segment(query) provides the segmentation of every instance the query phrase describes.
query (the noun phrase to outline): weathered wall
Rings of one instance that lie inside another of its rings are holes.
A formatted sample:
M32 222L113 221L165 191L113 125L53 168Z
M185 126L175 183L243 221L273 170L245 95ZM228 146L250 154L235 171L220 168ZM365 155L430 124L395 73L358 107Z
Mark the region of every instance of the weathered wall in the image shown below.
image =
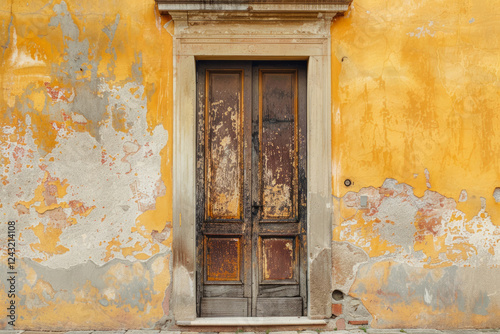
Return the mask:
M499 78L500 44L499 36L500 1L423 1L397 0L391 1L355 0L344 17L337 18L332 26L334 150L334 193L337 216L333 228L333 271L334 287L361 301L373 318L371 325L377 327L500 327L500 190L494 191L500 184L500 82ZM349 189L342 184L347 177L354 182ZM361 196L366 196L367 208L361 208ZM369 316L358 314L359 318L371 320Z
M8 299L6 292L6 222L17 219L17 328L27 329L116 328L149 328L168 313L168 287L170 283L171 205L171 144L172 42L169 18L160 16L155 9L154 1L71 1L1 1L0 3L1 82L0 149L0 208L2 224L0 274L0 297L2 307ZM7 318L1 315L0 328L6 326Z
M171 233L172 23L157 13L153 0L88 1L60 0L50 1L1 1L0 6L1 81L0 108L0 221L3 227L0 237L0 300L6 301L6 221L17 220L17 329L75 329L150 328L169 317ZM499 66L500 0L471 1L391 1L355 0L348 13L332 23L333 190L336 217L333 223L333 288L345 292L343 318L369 320L374 327L500 327L500 314L500 226L500 171ZM355 183L349 189L342 184L347 177ZM361 196L366 196L368 208L361 208ZM0 328L5 328L7 319L1 316Z

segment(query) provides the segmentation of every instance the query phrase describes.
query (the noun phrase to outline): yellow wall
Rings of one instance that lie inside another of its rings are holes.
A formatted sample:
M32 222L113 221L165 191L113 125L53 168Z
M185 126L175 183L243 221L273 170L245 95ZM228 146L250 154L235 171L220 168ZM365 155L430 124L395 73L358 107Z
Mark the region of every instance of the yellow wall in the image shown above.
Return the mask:
M397 1L355 0L346 14L334 21L331 31L332 39L334 195L338 214L334 223L334 252L344 242L350 242L369 256L362 261L352 286L334 267L333 276L337 286L349 289L351 295L360 299L373 317L372 327L499 327L500 299L495 294L500 285L497 280L500 262L500 205L493 196L495 188L500 186L500 82L499 78L500 50L499 1ZM360 196L368 198L368 208L360 208ZM342 184L347 177L354 182L349 189Z
M172 44L173 24L168 16L159 15L153 0L88 1L60 0L52 1L0 1L0 88L0 221L17 220L17 329L85 329L152 328L168 319L171 251L172 151ZM499 327L500 297L491 293L500 290L499 275L500 204L493 197L494 188L500 187L500 123L497 108L500 103L499 76L500 52L499 1L410 1L355 0L347 13L332 23L333 202L335 207L332 242L334 263L343 263L333 267L333 289L340 289L365 306L373 327ZM1 234L1 273L7 272L5 253L6 238ZM7 300L5 280L1 278L0 300ZM360 208L361 196L367 196L369 208ZM342 184L347 177L354 182L349 189ZM7 319L0 319L0 328L7 328ZM345 257L339 257L342 249L350 249Z
M1 83L0 145L1 221L17 220L18 241L17 316L16 329L151 328L168 313L168 287L170 283L171 207L171 169L172 41L173 25L168 17L160 16L153 1L2 1L0 5ZM7 301L6 289L1 288L0 300ZM2 273L7 272L6 259L1 258ZM6 327L8 318L1 317L0 327ZM7 244L2 238L2 251Z

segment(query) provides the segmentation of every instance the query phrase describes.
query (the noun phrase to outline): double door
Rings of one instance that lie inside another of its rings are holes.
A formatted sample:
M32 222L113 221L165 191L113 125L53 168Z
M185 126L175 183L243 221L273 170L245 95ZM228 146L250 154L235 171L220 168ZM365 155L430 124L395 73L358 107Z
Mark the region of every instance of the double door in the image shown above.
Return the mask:
M306 216L306 62L197 61L197 227L197 312L200 317L298 316L307 314Z

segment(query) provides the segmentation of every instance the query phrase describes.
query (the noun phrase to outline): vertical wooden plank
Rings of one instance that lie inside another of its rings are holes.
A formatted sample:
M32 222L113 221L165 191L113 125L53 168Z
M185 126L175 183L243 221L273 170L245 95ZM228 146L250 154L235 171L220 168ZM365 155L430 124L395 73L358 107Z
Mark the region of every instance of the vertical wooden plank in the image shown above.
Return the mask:
M242 122L243 74L241 70L208 70L206 75L205 136L206 164L206 196L207 216L211 218L228 219L240 219L242 214L243 162L243 153Z
M260 156L260 128L261 120L259 116L260 93L260 83L259 70L257 66L254 66L252 73L252 86L253 90L252 103L252 168L251 174L252 190L252 236L251 240L252 244L252 298L251 312L252 316L256 316L257 310L257 297L259 290L259 258L258 253L259 241L259 224L261 213L261 204L260 187L261 181L260 177L261 173Z
M196 143L196 232L196 278L197 282L196 289L196 309L197 315L201 315L201 299L203 295L204 273L205 264L204 257L204 239L201 233L202 227L205 217L205 118L206 90L206 67L203 63L197 62L196 76L197 92Z
M295 216L296 200L296 160L296 115L297 103L296 84L296 70L261 70L260 76L261 80L260 90L261 98L260 112L261 116L261 133L262 195L263 219L291 218Z
M244 220L243 257L244 262L243 269L244 295L247 299L247 317L252 315L252 251L252 206L252 156L252 67L251 62L240 63L243 69L243 105L242 109L243 115L243 138L244 142L243 153L244 164L243 169L244 173L243 200L243 216Z
M298 124L297 128L298 133L297 137L298 143L298 176L297 180L298 184L298 217L301 224L300 228L301 232L299 236L299 256L298 260L299 268L300 295L303 300L302 306L303 308L303 314L307 314L308 301L307 294L307 272L308 268L307 257L307 205L307 141L307 63L301 63L298 67L297 85L298 101Z

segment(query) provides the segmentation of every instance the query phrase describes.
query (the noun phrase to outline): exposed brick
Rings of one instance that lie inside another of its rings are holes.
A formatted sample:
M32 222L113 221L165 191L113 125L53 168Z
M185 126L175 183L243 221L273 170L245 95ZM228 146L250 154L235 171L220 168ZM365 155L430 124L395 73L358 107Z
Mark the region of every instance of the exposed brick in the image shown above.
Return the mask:
M366 320L351 320L347 322L351 325L368 325L368 321Z
M342 314L342 304L332 304L332 315L338 316Z
M345 330L346 326L345 321L345 319L341 318L336 321L336 326L337 330Z

